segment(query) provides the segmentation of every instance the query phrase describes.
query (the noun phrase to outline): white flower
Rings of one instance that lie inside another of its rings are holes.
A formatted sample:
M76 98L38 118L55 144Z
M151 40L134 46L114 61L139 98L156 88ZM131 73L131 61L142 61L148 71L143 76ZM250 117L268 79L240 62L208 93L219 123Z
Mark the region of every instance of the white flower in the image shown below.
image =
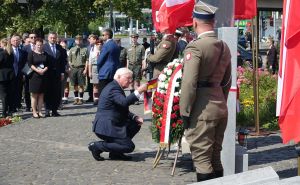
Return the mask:
M166 83L164 87L166 88L164 89L168 89L168 85L170 84Z
M172 70L170 69L168 69L166 73L167 73L168 77L169 76L172 74Z
M178 93L179 93L180 96L181 93L181 88Z
M174 92L174 96L179 96L179 92Z
M161 90L160 93L165 94L167 92L165 90Z
M179 65L179 63L175 63L175 67L178 67Z
M162 82L166 80L167 76L164 74L160 74L159 77L159 81L163 81Z
M164 68L163 71L165 74L167 72L168 68Z
M173 67L174 66L174 62L171 62L166 65L169 67Z
M179 87L180 86L179 82L176 82L175 85L175 87Z
M159 86L159 88L164 89L165 88L165 84L164 83L160 83Z

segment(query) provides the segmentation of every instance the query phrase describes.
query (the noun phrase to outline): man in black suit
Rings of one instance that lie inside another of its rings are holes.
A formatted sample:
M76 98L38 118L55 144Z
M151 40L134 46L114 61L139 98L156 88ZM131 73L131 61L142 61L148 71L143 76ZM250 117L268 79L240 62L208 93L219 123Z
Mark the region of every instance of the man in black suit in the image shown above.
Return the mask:
M26 107L26 111L30 111L31 105L31 101L29 89L29 77L27 76L25 76L24 91L24 95ZM34 33L30 33L29 36L30 43L27 45L23 46L22 50L26 52L27 55L34 50L35 45L35 41L37 37L38 36ZM26 61L27 63L27 58Z
M48 117L50 116L50 109L52 112L52 116L59 116L61 115L57 112L61 99L61 83L64 78L65 68L66 63L67 65L67 54L66 52L60 45L56 44L57 36L58 35L54 32L50 32L48 36L48 43L44 44L43 48L46 53L50 56L50 59L48 69L47 85L45 95L45 105L46 109L45 116Z
M276 73L278 64L277 59L277 50L274 44L274 40L272 38L268 38L267 41L268 47L269 45L269 50L267 52L267 62L269 67L270 73L271 71L273 75L274 74Z
M14 58L14 64L13 64L15 76L13 84L14 84L14 91L12 92L14 95L15 99L12 112L16 112L18 107L19 110L22 107L21 102L22 98L23 82L23 76L22 70L26 62L27 58L26 52L22 51L19 47L21 42L21 37L18 35L13 35L11 38L12 51Z
M100 96L98 108L93 125L93 132L100 138L104 141L91 142L88 147L92 154L95 160L99 161L104 159L99 155L103 152L109 152L109 158L115 160L129 160L132 158L123 154L133 152L135 146L132 139L140 129L143 120L141 117L137 116L129 111L129 105L131 105L138 101L141 93L147 91L147 85L143 85L141 86L127 97L125 96L124 89L129 87L129 84L132 83L132 71L126 68L119 68L116 72L114 76L114 80L107 85L103 90Z

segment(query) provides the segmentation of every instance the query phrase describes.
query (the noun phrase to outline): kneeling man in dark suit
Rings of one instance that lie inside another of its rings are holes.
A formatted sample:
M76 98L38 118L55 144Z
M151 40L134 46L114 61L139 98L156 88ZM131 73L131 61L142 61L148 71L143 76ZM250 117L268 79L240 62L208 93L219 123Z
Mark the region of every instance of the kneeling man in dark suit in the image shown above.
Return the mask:
M114 76L114 80L107 85L103 90L100 96L99 101L97 112L93 124L93 132L104 141L91 142L88 147L96 161L104 160L105 159L99 155L103 152L109 152L109 158L116 160L129 160L132 158L123 154L133 152L135 146L132 139L139 131L143 122L143 118L137 116L129 111L129 106L133 104L139 100L141 93L147 91L147 84L141 86L127 97L125 96L124 89L129 87L130 83L132 83L132 71L126 68L121 68L116 71Z

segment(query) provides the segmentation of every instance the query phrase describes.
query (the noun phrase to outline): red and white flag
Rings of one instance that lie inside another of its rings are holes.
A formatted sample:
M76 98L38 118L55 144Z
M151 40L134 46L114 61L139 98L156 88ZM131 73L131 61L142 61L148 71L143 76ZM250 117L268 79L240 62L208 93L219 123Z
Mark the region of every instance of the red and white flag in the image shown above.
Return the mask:
M277 107L276 113L279 118L279 124L282 134L283 143L286 143L292 140L296 143L300 141L300 74L300 22L299 24L300 17L300 13L299 9L300 5L300 0L285 0L284 3L282 28L280 60L280 65L278 77Z
M254 18L257 14L257 0L235 0L235 4L234 9L235 9L234 16L235 19L250 19Z
M194 0L152 0L152 16L154 25L157 32L175 33L177 27L190 26L192 25L192 14L195 2Z

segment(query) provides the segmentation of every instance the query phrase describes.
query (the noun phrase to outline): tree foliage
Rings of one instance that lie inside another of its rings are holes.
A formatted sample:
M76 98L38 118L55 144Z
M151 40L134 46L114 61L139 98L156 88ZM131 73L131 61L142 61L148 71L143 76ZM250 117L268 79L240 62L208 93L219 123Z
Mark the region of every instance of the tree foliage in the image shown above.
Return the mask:
M95 24L103 24L105 12L109 10L109 0L27 0L27 3L17 3L21 0L0 0L1 9L0 10L0 36L16 32L21 33L38 30L40 32L56 31L62 35L65 31L69 34L75 34L84 32L89 30L90 27L96 28ZM145 2L138 0L112 0L114 10L122 12L133 18L142 18L141 8L150 6L150 1Z

